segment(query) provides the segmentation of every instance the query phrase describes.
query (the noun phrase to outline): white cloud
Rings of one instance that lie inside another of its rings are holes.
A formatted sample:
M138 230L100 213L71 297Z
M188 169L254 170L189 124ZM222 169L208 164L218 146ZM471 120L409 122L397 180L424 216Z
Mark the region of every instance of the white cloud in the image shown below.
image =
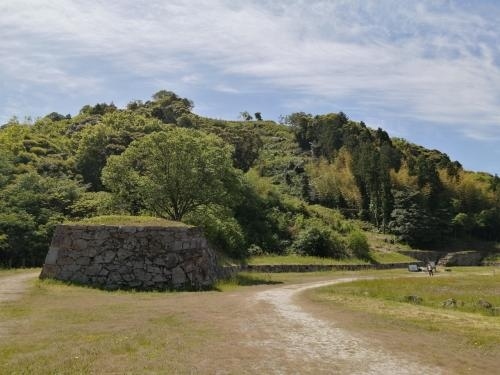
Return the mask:
M230 93L235 94L240 93L240 90L231 86L224 84L218 84L214 86L214 90L225 93Z
M19 83L41 87L52 85L67 91L102 87L108 84L107 71L120 72L152 80L178 81L191 85L213 83L213 90L229 93L243 91L259 84L300 94L310 100L351 101L354 105L397 113L402 117L453 126L467 136L478 139L500 137L500 52L497 45L500 31L491 12L471 12L448 2L425 1L415 2L385 1L237 1L168 1L152 0L146 3L134 1L51 1L5 0L0 7L0 31L6 41L0 45L0 78L6 82L7 91L15 91ZM237 84L226 80L221 84L221 76L238 78ZM213 77L206 77L205 71L210 71Z

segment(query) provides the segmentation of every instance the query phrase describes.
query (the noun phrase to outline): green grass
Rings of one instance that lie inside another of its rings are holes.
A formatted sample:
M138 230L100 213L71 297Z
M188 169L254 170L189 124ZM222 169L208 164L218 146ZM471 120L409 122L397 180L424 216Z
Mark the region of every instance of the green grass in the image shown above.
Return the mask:
M476 302L481 299L486 300L495 306L500 306L500 273L486 275L451 276L444 278L437 277L427 278L406 278L358 281L329 288L329 292L337 294L375 298L398 302L405 302L405 296L416 295L422 298L421 305L440 309L442 302L450 298L457 300L456 310L460 311L492 315L491 309L479 308Z
M153 226L176 227L189 227L189 225L177 221L173 221L155 217L143 216L110 215L108 216L100 216L89 218L87 218L77 222L65 222L65 224L99 225L104 225L141 226Z
M244 286L264 285L268 285L279 284L283 283L282 281L274 280L272 274L241 272L228 279L220 280L214 285L214 289L222 292L231 291L239 289Z
M350 258L338 259L309 256L293 255L266 255L253 257L248 260L248 264L255 265L293 265L297 264L302 265L332 265L340 264L338 265L347 264L365 264L369 262L355 258Z
M0 335L0 374L73 374L108 373L190 373L196 364L193 353L218 340L219 333L195 315L178 308L179 293L156 293L108 292L62 284L54 282L37 280L21 300L2 304L0 311ZM7 329L7 336L1 331Z
M401 250L416 250L405 244L400 243L395 241L394 235L385 234L367 230L363 232L366 236L370 246L370 250L377 252L397 252ZM363 225L363 223L359 223L358 225Z
M265 255L252 257L248 260L248 264L253 265L334 265L357 264L366 264L371 263L371 261L355 258L346 258L338 259L309 256L305 256L292 254L290 255ZM370 256L371 260L378 263L399 263L414 262L415 259L405 255L395 252L386 252L370 251Z
M314 300L333 303L383 319L393 321L403 327L407 325L430 331L437 331L455 334L467 340L469 344L480 346L500 345L500 319L494 310L478 306L478 300L486 300L494 306L500 306L500 272L493 267L469 267L467 268L453 268L452 272L433 277L422 274L417 277L396 277L374 280L363 280L321 288L311 293ZM444 301L451 298L457 301L456 308L446 308L441 305ZM405 297L411 295L418 296L423 300L418 304L407 302Z
M415 259L406 255L396 252L387 252L375 251L371 250L369 254L370 258L374 261L378 263L406 263L415 262Z

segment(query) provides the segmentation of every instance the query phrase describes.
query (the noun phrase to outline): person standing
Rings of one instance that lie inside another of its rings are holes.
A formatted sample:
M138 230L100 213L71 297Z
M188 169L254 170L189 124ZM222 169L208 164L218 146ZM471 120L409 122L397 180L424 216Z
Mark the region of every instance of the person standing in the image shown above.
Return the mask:
M430 261L427 265L427 269L429 276L433 276L433 269L431 264Z

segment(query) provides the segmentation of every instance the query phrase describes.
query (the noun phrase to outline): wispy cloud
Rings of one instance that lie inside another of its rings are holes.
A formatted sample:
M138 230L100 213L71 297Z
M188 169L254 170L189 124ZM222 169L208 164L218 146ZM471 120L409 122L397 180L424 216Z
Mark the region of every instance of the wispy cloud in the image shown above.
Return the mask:
M218 84L214 86L214 90L225 93L230 93L235 94L240 93L240 89L239 91L237 88L224 84Z
M470 10L452 1L286 1L166 1L152 0L146 3L128 0L120 1L52 1L4 0L0 6L0 34L4 36L0 49L0 75L6 100L17 95L20 86L63 92L105 88L116 74L148 80L177 81L181 84L211 86L215 91L232 93L264 87L301 94L306 100L343 101L378 111L386 111L413 120L422 120L453 127L468 137L479 139L500 138L500 53L498 45L500 30L496 21L500 8ZM239 84L228 82L226 77L235 77Z

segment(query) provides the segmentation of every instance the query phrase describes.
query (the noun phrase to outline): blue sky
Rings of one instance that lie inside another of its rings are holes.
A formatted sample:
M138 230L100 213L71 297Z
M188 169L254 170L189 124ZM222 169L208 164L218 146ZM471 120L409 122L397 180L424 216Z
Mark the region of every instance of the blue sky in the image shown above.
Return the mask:
M392 135L445 152L454 160L458 160L468 169L500 173L500 12L500 1L439 1L273 0L148 1L110 0L1 0L0 8L0 124L15 115L21 118L42 116L53 111L75 114L83 105L111 101L121 107L133 99L147 100L156 90L167 89L193 100L196 113L217 118L236 119L241 111L262 112L264 119L277 120L280 115L300 111L316 114L343 111L353 120L362 120L372 127L382 127Z

